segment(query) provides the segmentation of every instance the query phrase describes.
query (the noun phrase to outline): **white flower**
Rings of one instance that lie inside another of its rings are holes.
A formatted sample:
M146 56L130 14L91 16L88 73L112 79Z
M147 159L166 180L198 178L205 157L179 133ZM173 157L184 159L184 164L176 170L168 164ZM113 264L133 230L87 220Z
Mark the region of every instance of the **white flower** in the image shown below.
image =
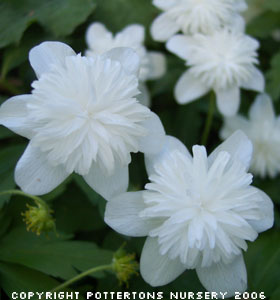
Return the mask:
M93 56L96 54L102 54L116 47L128 47L133 49L140 57L140 68L139 73L140 85L139 87L141 94L138 99L144 104L148 105L150 101L150 97L146 85L143 83L147 80L156 79L164 75L166 68L166 64L164 55L155 51L147 51L144 45L145 31L144 26L137 24L133 24L126 27L114 36L103 24L97 22L90 25L86 33L86 40L89 48L86 52L86 56Z
M69 46L58 42L45 42L32 49L29 56L30 62L37 75L38 79L32 83L32 94L13 97L6 101L0 108L0 123L31 141L16 166L15 175L16 182L24 192L38 195L48 193L56 187L73 172L82 175L88 184L106 199L126 190L128 183L128 165L131 159L130 152L142 151L147 153L156 152L164 140L164 131L158 117L135 99L138 93L138 77L139 59L137 54L129 48L116 48L102 55L91 58L87 58L75 53Z
M151 33L153 38L158 41L165 41L181 30L185 34L194 34L198 33L209 34L226 27L239 31L244 31L245 23L243 19L239 14L247 8L246 2L243 0L153 0L153 4L164 12L157 17L152 24L151 29Z
M205 148L201 146L193 146L193 156L188 152L184 145L174 138L166 137L166 144L159 155L149 156L146 161L147 169L151 183L146 185L146 191L125 193L116 197L106 204L105 222L121 234L132 236L148 236L141 257L140 268L143 279L153 286L161 286L171 282L187 269L195 269L201 282L207 290L218 292L228 292L227 296L231 297L236 291L243 292L247 286L246 268L243 260L242 251L247 249L247 241L254 241L257 237L259 232L265 231L273 225L273 204L269 197L259 189L251 186L252 175L247 173L252 155L252 144L240 130L220 145L208 158Z
M280 117L276 117L274 111L272 102L268 95L264 94L258 96L249 111L249 120L240 115L228 118L225 118L225 122L220 134L224 139L231 135L235 130L240 129L250 138L254 146L253 157L250 170L255 174L263 177L269 176L273 179L280 171Z
M230 116L235 114L238 110L240 102L240 88L248 89L263 92L264 88L264 78L261 72L255 66L258 62L256 50L260 47L258 41L242 33L237 33L226 30L222 30L209 35L197 34L191 37L190 36L176 35L167 42L167 49L174 53L186 61L186 64L189 68L180 78L175 87L175 97L179 104L184 104L193 101L209 92L212 88L215 92L217 97L217 104L220 111L223 115Z

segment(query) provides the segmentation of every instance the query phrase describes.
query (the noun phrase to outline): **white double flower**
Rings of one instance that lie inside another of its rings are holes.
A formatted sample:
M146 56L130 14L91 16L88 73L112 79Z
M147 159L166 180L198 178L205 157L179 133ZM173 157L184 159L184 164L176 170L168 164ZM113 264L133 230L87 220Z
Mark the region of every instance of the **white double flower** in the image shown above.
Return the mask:
M204 146L193 146L193 157L181 142L174 138L167 136L165 146L159 155L149 156L146 161L150 183L146 185L146 191L125 193L115 197L107 203L105 218L106 223L120 233L130 236L148 236L141 255L140 269L144 280L153 286L159 286L167 284L175 279L187 269L195 269L201 282L208 291L227 292L227 297L231 297L236 291L243 292L247 287L247 276L242 251L247 249L247 241L254 241L257 237L259 232L265 231L273 225L273 204L269 197L262 191L252 186L252 175L248 173L252 154L252 144L249 140L241 131L237 131L222 144L208 157Z
M117 193L124 192L128 185L128 165L131 159L130 153L139 151L150 153L158 151L164 139L164 130L158 117L147 108L136 100L138 93L138 75L140 63L139 56L130 48L116 48L102 55L97 55L92 58L83 57L75 52L67 45L57 42L44 42L30 51L29 59L38 79L32 83L32 94L12 97L3 104L0 109L0 123L31 141L16 166L15 175L15 181L25 193L40 195L50 192L61 183L73 172L80 174L91 187L106 199Z

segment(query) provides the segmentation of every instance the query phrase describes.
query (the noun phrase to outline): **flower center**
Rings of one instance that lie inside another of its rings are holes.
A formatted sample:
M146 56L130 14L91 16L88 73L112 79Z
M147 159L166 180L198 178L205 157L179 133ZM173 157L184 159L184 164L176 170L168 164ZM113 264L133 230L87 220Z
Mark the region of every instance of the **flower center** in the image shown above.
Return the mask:
M130 160L130 152L138 152L138 137L146 135L146 131L140 123L149 117L149 110L137 102L135 97L138 93L138 81L136 77L125 72L119 62L100 57L88 58L79 56L66 57L64 66L53 66L52 71L41 76L39 80L33 83L32 102L28 107L29 111L29 117L34 124L35 132L31 142L45 152L50 163L54 165L64 164L68 172L76 172L82 175L87 175L93 162L99 163L109 174L113 172L116 159L122 164L128 164Z
M245 167L237 161L233 161L227 152L220 152L212 164L209 164L205 148L196 145L193 149L193 160L178 151L172 152L165 161L155 167L157 173L150 177L151 183L146 185L147 191L144 198L148 208L141 212L140 217L147 219L156 219L160 225L151 231L148 235L158 238L161 255L167 254L170 259L180 258L181 262L189 268L194 268L199 265L204 266L209 266L214 262L223 261L227 264L247 246L246 240L253 241L258 233L250 226L250 220L261 218L257 209L259 199L255 198L256 191L251 186L252 176L246 172ZM248 208L252 213L248 215Z
M189 49L187 65L191 67L190 70L195 77L203 81L204 84L215 89L226 89L234 85L240 86L244 82L251 78L254 66L254 64L258 64L257 53L258 43L253 39L240 33L235 33L227 30L223 30L208 36L206 36L199 34L194 35L193 43L189 45Z

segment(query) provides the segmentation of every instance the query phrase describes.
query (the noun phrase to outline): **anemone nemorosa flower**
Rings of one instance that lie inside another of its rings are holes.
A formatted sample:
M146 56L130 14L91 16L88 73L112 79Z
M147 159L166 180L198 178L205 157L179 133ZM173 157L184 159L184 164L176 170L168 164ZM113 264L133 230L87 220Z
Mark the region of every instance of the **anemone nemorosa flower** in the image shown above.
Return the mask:
M175 88L175 97L179 104L184 104L193 101L209 92L211 90L215 91L217 98L217 104L220 111L223 115L231 116L237 113L240 102L240 88L263 92L265 84L263 74L254 66L258 64L257 51L259 45L258 41L253 38L242 33L237 33L226 30L222 30L209 35L197 34L193 36L176 35L167 42L167 49L186 61L186 66L190 67L179 79Z
M252 105L249 112L249 119L239 115L233 117L225 118L224 126L221 131L221 137L225 139L235 131L241 129L251 140L254 146L253 157L250 169L254 174L264 178L268 175L269 177L274 178L280 171L280 116L276 117L272 102L269 96L265 94L260 94Z
M191 35L196 33L209 34L226 27L238 31L244 31L245 23L239 13L246 10L247 6L245 0L153 0L154 5L164 11L153 21L151 28L151 33L153 38L158 41L165 41L181 30L185 34Z
M89 48L86 52L86 56L93 56L96 54L102 54L116 47L126 47L131 48L140 56L140 63L139 78L140 82L139 89L141 93L138 97L139 101L145 105L149 105L150 101L149 91L144 83L147 80L157 79L164 75L166 68L165 56L162 53L154 51L147 51L144 45L145 31L144 26L137 24L133 24L126 27L114 36L103 24L96 22L90 25L86 33L86 40Z
M33 48L30 52L29 59L38 79L32 83L32 94L12 97L3 104L0 109L0 124L29 139L30 142L15 168L15 180L24 192L38 195L48 193L56 187L73 172L80 174L90 186L105 198L126 190L128 183L128 165L131 159L130 153L141 151L145 153L157 152L164 140L164 131L159 118L146 107L140 104L135 97L139 94L137 73L139 68L139 56L130 48L116 48L102 55L98 55L93 58L87 58L75 53L69 46L58 42L45 42Z
M241 131L237 131L222 144L208 157L204 146L193 146L193 156L189 153L185 146L176 139L171 137L166 137L166 144L159 155L149 156L146 161L147 169L151 183L147 184L144 191L124 193L112 199L107 204L105 215L105 222L120 233L130 236L148 236L141 255L140 270L144 280L153 286L160 286L170 283L187 269L195 269L202 284L208 291L227 292L228 298L238 291L242 292L246 290L247 284L246 269L241 251L247 250L247 241L254 241L260 232L265 231L273 225L273 204L269 197L262 191L252 186L252 175L247 172L249 167L252 153L252 144Z

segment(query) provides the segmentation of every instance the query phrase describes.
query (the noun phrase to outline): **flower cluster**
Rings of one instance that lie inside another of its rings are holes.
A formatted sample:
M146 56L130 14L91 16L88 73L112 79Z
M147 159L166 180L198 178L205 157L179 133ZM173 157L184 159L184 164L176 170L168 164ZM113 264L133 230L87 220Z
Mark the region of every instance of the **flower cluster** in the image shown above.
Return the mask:
M264 92L264 78L262 74L256 67L258 63L257 52L259 42L244 33L244 19L238 14L247 8L244 1L226 0L173 0L169 1L159 0L152 1L156 6L165 11L152 23L151 32L155 40L167 41L166 45L167 49L186 61L187 70L179 79L175 87L175 98L179 104L185 104L197 99L213 90L217 98L217 105L221 113L226 116L231 116L237 113L240 102L240 88ZM173 35L181 30L183 34Z
M263 177L267 175L273 177L280 172L280 124L274 113L271 101L264 93L256 99L249 112L249 121L237 114L240 101L240 88L264 92L264 77L256 67L258 63L257 49L260 43L244 33L245 22L239 13L246 9L245 0L154 0L153 4L164 12L153 21L151 29L154 40L167 41L166 48L186 61L187 69L176 84L174 97L181 104L195 100L213 90L217 97L217 106L226 119L220 135L225 141L208 156L205 146L193 145L192 155L178 139L166 135L159 117L148 108L150 96L145 82L150 79L157 79L165 73L165 59L161 53L148 51L144 45L144 27L136 24L130 25L114 36L102 23L92 23L86 33L87 49L84 56L77 54L68 45L58 42L45 42L31 49L28 59L38 78L32 84L31 94L12 97L2 104L0 111L0 123L30 141L15 168L15 181L24 192L34 195L41 195L51 192L73 173L81 175L90 187L106 199L105 222L119 233L129 236L147 237L140 261L140 272L145 281L154 286L161 286L169 283L188 269L195 269L202 284L208 291L227 292L228 297L247 289L247 277L243 254L247 249L247 243L255 240L259 234L273 226L273 203L267 194L252 185L253 177L249 170ZM128 192L129 177L128 168L131 161L131 153L144 152L146 168L150 181L142 191ZM30 209L24 215L30 228L38 232L54 227L51 211L47 207L39 205ZM134 255L127 255L120 251L114 258L113 269L120 281L126 283L132 274L137 273L138 265Z

